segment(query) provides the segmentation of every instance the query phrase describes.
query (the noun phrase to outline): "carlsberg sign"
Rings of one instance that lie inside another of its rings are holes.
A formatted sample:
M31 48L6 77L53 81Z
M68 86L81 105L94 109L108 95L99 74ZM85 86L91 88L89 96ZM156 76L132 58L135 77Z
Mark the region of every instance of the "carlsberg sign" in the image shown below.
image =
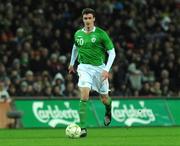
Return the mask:
M76 109L72 109L69 102L64 102L64 108L60 109L60 107L56 104L54 105L46 104L45 105L43 101L38 101L40 102L34 102L32 105L33 113L37 120L42 123L46 123L51 127L56 127L57 124L62 124L67 125L71 123L79 123L80 120L78 112Z
M170 116L168 112L167 105L163 100L157 99L149 99L145 100L135 99L124 99L122 100L113 100L112 103L112 124L110 125L117 126L161 126L165 125L164 126L172 125L172 121Z
M28 128L43 127L65 127L71 123L75 123L79 124L80 120L78 111L79 107L79 100L17 100L15 103L16 109L24 113L21 120L24 128ZM157 99L156 100L150 99L146 100L132 99L117 99L112 101L112 107L111 111L112 115L112 121L110 126L147 126L163 126L172 125L173 123L172 116L171 118L168 110L167 105L163 100ZM86 113L87 111L87 117L86 121L87 123L87 127L103 127L104 125L103 121L105 112L105 108L100 100L90 100L87 104Z
M79 108L79 100L73 100L75 101L69 100L19 100L15 102L16 108L16 109L21 111L24 113L21 120L24 128L28 127L26 128L41 127L54 127L52 128L59 127L66 127L68 124L73 123L79 123L80 121L78 110Z
M125 103L121 103L121 101L113 101L112 104L112 118L116 121L122 123L123 123L128 126L131 126L136 123L143 124L145 125L150 124L150 123L155 121L156 119L155 114L154 114L152 109L146 107L144 101L138 101L139 106L138 104L137 108L134 104L129 104L129 105Z

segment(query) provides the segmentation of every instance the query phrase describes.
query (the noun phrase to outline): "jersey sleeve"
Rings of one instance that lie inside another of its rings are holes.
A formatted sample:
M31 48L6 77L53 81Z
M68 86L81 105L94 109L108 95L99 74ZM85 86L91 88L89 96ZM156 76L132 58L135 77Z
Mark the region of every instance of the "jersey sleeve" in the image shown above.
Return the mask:
M115 47L114 46L111 39L110 38L106 32L103 32L103 42L104 46L107 51L110 50L111 50Z
M75 33L73 38L73 42L76 47L77 45L77 43L75 37L76 39L76 33Z

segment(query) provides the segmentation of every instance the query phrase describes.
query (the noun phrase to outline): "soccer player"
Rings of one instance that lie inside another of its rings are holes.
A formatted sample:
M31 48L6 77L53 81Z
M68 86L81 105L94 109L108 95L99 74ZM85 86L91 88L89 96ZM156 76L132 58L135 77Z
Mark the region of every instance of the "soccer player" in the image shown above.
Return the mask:
M77 70L79 78L78 85L81 94L79 108L80 121L81 131L81 137L87 136L86 121L86 108L89 97L90 90L95 90L100 94L101 100L104 105L106 110L104 120L104 125L107 126L111 123L111 99L108 95L109 87L108 79L109 75L109 71L112 65L115 58L115 50L112 42L107 33L103 30L95 25L95 11L90 8L85 8L82 12L84 27L76 31L74 37L74 41L69 68L69 73L75 73L74 64L77 57L79 64ZM106 53L108 57L106 61L106 59Z

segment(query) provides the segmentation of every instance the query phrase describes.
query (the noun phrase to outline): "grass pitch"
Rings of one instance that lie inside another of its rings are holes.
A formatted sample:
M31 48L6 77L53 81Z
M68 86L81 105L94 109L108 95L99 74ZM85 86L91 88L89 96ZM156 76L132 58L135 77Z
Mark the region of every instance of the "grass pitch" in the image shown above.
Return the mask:
M89 128L88 131L88 135L86 138L72 139L66 137L65 134L65 129L9 129L1 129L0 132L0 146L180 146L180 127L140 127L136 127L131 128Z

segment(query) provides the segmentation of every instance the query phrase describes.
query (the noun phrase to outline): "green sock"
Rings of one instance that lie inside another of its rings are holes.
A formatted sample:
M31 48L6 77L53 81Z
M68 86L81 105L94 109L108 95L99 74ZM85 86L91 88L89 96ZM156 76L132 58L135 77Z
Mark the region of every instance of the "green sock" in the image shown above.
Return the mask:
M80 100L79 107L80 123L80 127L83 128L87 127L86 126L86 113L87 101L85 100Z
M111 97L108 97L107 102L106 106L107 104L108 106L111 105L112 100Z
M112 100L111 97L109 97L107 98L107 102L108 103L104 104L107 112L109 110L111 109L111 104Z

